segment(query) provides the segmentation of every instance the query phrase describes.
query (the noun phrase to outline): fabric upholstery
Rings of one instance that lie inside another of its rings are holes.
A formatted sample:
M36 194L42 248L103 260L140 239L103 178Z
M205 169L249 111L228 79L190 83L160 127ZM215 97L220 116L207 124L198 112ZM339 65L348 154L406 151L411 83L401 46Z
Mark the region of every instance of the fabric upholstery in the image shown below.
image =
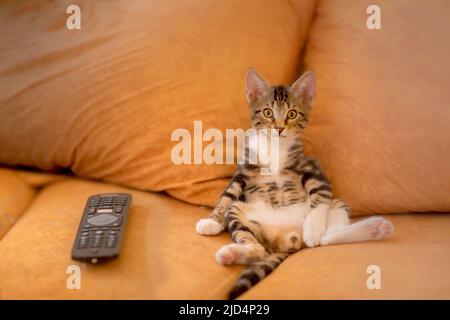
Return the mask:
M405 0L375 2L381 9L381 30L368 30L366 26L366 9L373 1L329 0L318 2L317 13L310 34L305 60L305 68L313 70L317 74L318 90L315 105L305 135L308 151L320 160L333 184L336 195L348 201L356 214L450 211L450 172L449 168L450 150L450 111L448 104L450 97L448 86L450 82L450 43L448 39L450 2L445 0L433 0L413 3Z
M36 197L31 205L0 242L0 298L7 299L191 299L224 298L239 272L240 268L236 266L228 268L217 264L214 258L215 251L230 240L226 234L215 237L203 237L195 233L195 222L207 214L205 210L164 196L145 192L137 192L107 184L72 179L54 183L44 188ZM106 192L131 192L133 197L126 235L119 258L104 264L93 265L72 260L70 254L80 219L86 200L89 195ZM69 276L66 272L69 265L79 265L81 270L81 289L67 289L66 282Z
M108 184L70 178L63 181L56 181L42 188L20 218L0 242L0 299L132 299L224 299L242 269L238 266L220 266L215 262L214 252L229 241L228 234L206 237L195 234L195 222L207 214L206 210L164 196L146 192L138 192ZM392 238L382 241L305 249L291 256L271 275L245 295L242 299L261 298L311 299L324 298L340 299L355 298L419 298L450 299L450 284L446 273L450 266L449 244L450 216L434 214L416 215L390 215L386 217L394 223L396 229ZM104 264L92 265L71 260L70 253L82 210L88 196L98 192L132 192L133 202L125 239L119 258ZM367 275L366 270L369 265L378 265L381 269L381 290L368 290L366 286ZM66 282L69 276L66 272L69 265L79 265L81 270L81 290L67 289Z
M50 170L69 167L78 176L100 179L150 191L166 191L174 196L191 203L213 205L226 184L234 169L234 165L173 165L170 152L177 142L171 142L171 133L177 128L186 128L193 134L193 120L203 120L203 129L248 128L249 114L245 99L245 73L249 66L257 67L274 82L286 83L293 80L298 72L302 47L314 10L314 0L277 1L233 0L224 2L199 0L149 1L122 1L89 1L23 2L3 1L0 6L0 22L2 30L0 48L0 162L12 165L20 164ZM66 7L70 4L79 4L81 8L81 30L67 30L66 25Z
M35 194L35 190L22 180L15 171L0 168L0 239L16 221L31 202Z
M450 253L448 249L450 244L450 215L429 213L425 214L389 215L385 217L392 221L395 227L395 231L391 238L380 241L324 247L319 247L298 252L290 257L264 281L242 297L244 299L450 299L450 279L447 275L447 271L450 267ZM367 274L367 268L374 265L380 267L380 282L381 288L369 290L367 286L367 281L372 272Z
M15 170L0 167L0 239L19 218L31 203L39 189L51 183L68 178L68 176L22 170Z

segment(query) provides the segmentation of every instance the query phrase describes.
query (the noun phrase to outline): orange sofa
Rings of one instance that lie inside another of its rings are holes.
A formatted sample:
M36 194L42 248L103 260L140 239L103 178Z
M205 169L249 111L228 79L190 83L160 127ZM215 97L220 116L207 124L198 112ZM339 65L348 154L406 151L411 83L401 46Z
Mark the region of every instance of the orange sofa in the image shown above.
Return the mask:
M351 204L356 219L363 215L384 214L395 224L394 236L382 241L305 249L292 255L266 279L239 298L244 299L450 299L450 214L450 171L447 166L450 153L450 113L448 109L450 74L450 45L446 39L450 24L446 13L450 7L448 1L379 1L382 29L370 30L365 26L371 1L315 0L271 1L242 0L212 1L115 1L1 2L0 9L2 28L0 58L0 255L0 299L224 299L243 267L217 265L213 253L230 239L226 234L206 238L195 233L195 221L207 216L234 169L234 165L175 165L169 157L175 143L170 136L177 127L192 130L193 121L202 120L204 128L248 128L248 115L244 95L246 67L255 66L273 83L290 83L305 69L314 70L318 80L318 93L305 138L306 152L319 158L333 184L335 194ZM134 196L125 238L119 258L104 264L94 265L71 260L70 252L85 202L91 194L126 191ZM66 7L76 2L81 9L81 30L66 29ZM69 289L67 283L72 265L81 267L81 289ZM379 266L381 288L369 289L367 283L372 265Z

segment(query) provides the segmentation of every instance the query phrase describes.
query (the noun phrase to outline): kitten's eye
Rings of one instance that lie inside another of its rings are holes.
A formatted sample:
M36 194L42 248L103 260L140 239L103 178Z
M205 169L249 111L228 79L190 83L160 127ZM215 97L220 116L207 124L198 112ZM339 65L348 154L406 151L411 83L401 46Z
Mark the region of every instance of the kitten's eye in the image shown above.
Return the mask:
M298 112L294 110L290 110L287 115L288 118L290 119L294 119L296 118L298 113L296 113Z
M268 118L271 118L273 114L272 110L268 108L267 108L263 110L263 115Z

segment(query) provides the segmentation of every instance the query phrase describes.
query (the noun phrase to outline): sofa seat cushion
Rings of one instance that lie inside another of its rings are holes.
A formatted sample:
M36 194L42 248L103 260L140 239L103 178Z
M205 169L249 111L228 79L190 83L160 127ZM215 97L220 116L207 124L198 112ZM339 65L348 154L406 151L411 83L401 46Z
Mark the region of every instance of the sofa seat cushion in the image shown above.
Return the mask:
M450 215L430 213L426 214L390 215L385 216L394 223L395 231L391 238L380 241L305 249L290 257L264 281L242 296L243 299L402 299L450 299L450 278L447 273L450 268ZM372 265L378 266L380 270L380 282L381 288L369 290L367 286L367 279L374 273L368 274L366 269Z
M167 196L144 192L138 192L111 185L72 178L51 184L40 191L22 216L0 242L0 298L7 299L130 299L198 299L225 298L228 290L240 271L240 267L225 267L217 264L214 258L215 251L221 246L229 241L226 233L216 237L203 237L195 233L195 222L208 214L206 210L174 200ZM93 194L107 192L132 192L133 202L126 234L120 256L116 259L104 264L93 265L71 260L70 256L73 242L87 197ZM66 271L70 265L79 265L81 272L81 290L68 290L65 284L69 276Z

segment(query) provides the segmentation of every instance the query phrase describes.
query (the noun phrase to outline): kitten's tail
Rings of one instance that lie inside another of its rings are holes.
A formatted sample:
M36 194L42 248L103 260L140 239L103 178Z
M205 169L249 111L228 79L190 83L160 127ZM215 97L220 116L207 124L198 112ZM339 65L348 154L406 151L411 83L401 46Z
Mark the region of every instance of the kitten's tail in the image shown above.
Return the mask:
M271 273L275 269L286 259L289 254L287 253L274 253L262 259L252 263L248 265L246 269L241 273L237 281L232 289L229 294L229 299L234 299L255 285Z

